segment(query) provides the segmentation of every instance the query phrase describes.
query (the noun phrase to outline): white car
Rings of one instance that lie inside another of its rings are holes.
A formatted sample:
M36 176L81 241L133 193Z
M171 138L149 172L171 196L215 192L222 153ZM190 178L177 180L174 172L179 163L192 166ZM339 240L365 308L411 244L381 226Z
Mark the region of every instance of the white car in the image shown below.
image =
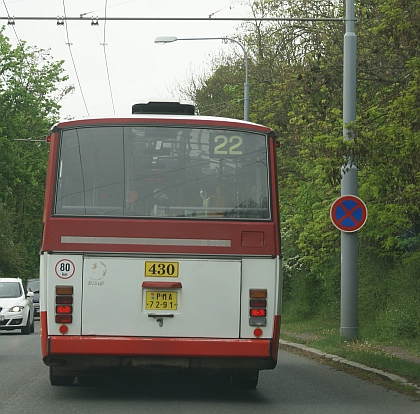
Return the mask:
M17 278L0 278L0 326L1 330L9 330L20 329L22 334L28 334L34 332L34 308L32 300L34 293L29 291L26 295L23 285L22 280Z

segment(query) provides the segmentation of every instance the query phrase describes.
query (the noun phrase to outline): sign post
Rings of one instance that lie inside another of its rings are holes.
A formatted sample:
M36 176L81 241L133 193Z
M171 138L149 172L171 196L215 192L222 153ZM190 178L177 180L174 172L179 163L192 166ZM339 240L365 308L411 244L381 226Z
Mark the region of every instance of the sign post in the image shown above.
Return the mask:
M358 236L357 231L349 232L341 231L341 316L340 335L342 340L352 340L356 338L358 331ZM353 141L355 136L354 123L356 120L356 58L357 40L355 32L355 7L354 0L346 0L346 31L344 36L343 87L343 139L346 141ZM341 170L341 196L351 195L358 196L358 172L355 158L346 154L344 164Z

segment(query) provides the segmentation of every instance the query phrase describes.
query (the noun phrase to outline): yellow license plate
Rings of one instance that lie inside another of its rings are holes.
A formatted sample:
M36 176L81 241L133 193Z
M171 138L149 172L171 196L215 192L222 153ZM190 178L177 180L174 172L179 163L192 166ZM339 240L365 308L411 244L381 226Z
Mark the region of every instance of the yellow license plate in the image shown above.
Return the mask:
M145 261L145 277L178 277L178 273L179 263L177 262L163 262Z
M159 291L146 291L146 310L177 310L177 291L163 291L157 290Z

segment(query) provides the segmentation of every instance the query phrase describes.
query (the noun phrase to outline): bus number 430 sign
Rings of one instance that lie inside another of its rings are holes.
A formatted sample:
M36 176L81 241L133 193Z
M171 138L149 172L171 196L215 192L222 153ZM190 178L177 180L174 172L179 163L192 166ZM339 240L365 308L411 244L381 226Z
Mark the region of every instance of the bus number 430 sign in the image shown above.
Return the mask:
M360 229L365 224L367 217L367 209L365 203L358 197L351 195L346 195L338 198L332 205L330 212L330 216L333 224L340 230L344 232L354 232Z

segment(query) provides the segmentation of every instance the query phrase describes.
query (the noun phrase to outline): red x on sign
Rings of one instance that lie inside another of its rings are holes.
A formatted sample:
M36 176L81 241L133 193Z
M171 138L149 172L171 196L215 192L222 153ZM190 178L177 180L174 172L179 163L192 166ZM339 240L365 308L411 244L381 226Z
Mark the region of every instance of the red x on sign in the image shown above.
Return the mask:
M367 217L367 209L365 203L358 197L350 195L346 195L338 198L332 205L330 212L330 216L333 223L339 230L346 232L354 232L360 229L365 224Z

